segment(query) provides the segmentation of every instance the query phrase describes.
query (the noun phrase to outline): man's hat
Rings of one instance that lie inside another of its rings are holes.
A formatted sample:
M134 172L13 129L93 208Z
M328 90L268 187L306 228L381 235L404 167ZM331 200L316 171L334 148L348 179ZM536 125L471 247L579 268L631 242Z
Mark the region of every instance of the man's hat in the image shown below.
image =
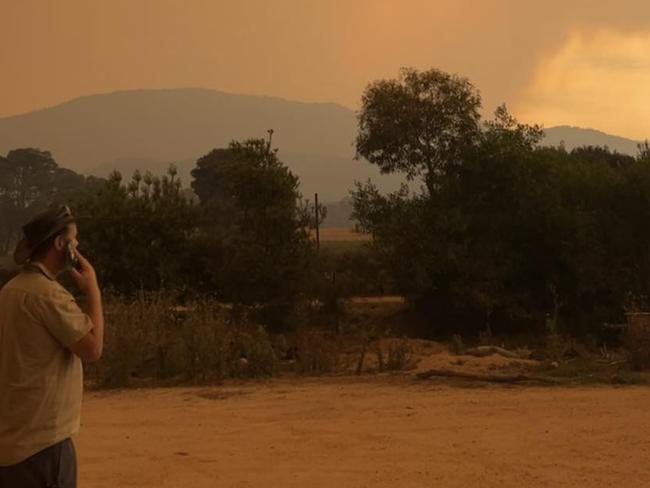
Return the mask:
M37 248L51 237L58 233L75 220L69 208L64 205L51 205L47 210L39 214L22 227L24 238L18 243L14 252L14 260L16 264L21 265L28 261L31 256Z

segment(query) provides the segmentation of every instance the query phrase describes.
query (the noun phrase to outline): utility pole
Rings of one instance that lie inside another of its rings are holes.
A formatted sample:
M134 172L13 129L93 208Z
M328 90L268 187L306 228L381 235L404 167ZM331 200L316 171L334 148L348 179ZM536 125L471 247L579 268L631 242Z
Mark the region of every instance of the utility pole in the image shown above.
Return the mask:
M320 249L319 220L319 210L318 197L318 193L315 193L315 219L316 237L317 251L321 250Z

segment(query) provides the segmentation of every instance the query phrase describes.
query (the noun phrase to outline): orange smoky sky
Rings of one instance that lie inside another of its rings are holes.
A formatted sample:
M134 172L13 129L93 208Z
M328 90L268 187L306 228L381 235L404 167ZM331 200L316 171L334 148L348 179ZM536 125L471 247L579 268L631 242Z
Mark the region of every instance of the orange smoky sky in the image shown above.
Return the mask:
M238 93L268 95L303 101L331 101L356 109L365 85L375 79L396 76L400 67L437 68L467 76L482 92L486 112L505 102L520 119L547 125L565 124L587 126L638 139L650 137L650 2L643 0L596 1L592 0L548 0L544 2L500 0L230 0L0 0L0 117L50 106L82 95L136 88L202 87Z

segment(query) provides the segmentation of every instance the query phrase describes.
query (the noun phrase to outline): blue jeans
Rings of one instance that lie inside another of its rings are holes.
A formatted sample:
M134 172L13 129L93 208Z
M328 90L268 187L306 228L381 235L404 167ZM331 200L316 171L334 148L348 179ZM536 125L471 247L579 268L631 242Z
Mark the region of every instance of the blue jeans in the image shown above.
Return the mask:
M0 488L77 488L77 471L76 454L72 440L68 438L37 453L17 464L9 466L0 466Z

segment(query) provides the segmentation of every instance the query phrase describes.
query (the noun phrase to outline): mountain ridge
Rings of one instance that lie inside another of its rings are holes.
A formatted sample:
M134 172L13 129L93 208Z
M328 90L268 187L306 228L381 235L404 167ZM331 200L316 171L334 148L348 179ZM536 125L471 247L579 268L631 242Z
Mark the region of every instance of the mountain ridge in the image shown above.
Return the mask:
M19 147L35 147L50 151L60 165L88 175L104 176L115 168L129 176L137 165L143 165L153 172L163 173L170 163L177 163L185 184L189 184L189 172L196 159L216 147L225 147L232 139L267 138L269 129L273 129L273 145L279 148L279 156L300 179L302 193L307 196L318 192L324 201L336 201L346 196L356 180L373 179L382 191L396 190L403 179L400 175L381 175L374 165L354 160L357 119L354 110L332 102L306 102L262 95L246 95L201 88L123 90L78 97L63 103L31 112L0 118L0 154ZM620 152L635 154L637 141L610 135L600 131L566 126L546 128L545 145L559 145L562 140L568 150L580 145L606 145Z
M642 142L623 137L606 133L597 129L580 127L568 125L552 126L545 130L545 135L543 142L545 145L556 146L563 144L569 150L582 146L589 145L607 146L611 149L621 153L632 155L636 155L637 151L637 145Z
M201 87L190 87L164 88L143 88L116 90L86 95L82 95L68 99L53 105L15 114L0 116L0 121L4 119L10 119L44 112L62 107L71 104L91 99L119 94L128 93L165 92L183 92L181 91L196 92L216 93L228 96L252 99L269 100L296 104L311 105L320 105L331 106L349 111L353 111L352 109L343 105L333 102L304 101L288 99L280 96L237 93Z

